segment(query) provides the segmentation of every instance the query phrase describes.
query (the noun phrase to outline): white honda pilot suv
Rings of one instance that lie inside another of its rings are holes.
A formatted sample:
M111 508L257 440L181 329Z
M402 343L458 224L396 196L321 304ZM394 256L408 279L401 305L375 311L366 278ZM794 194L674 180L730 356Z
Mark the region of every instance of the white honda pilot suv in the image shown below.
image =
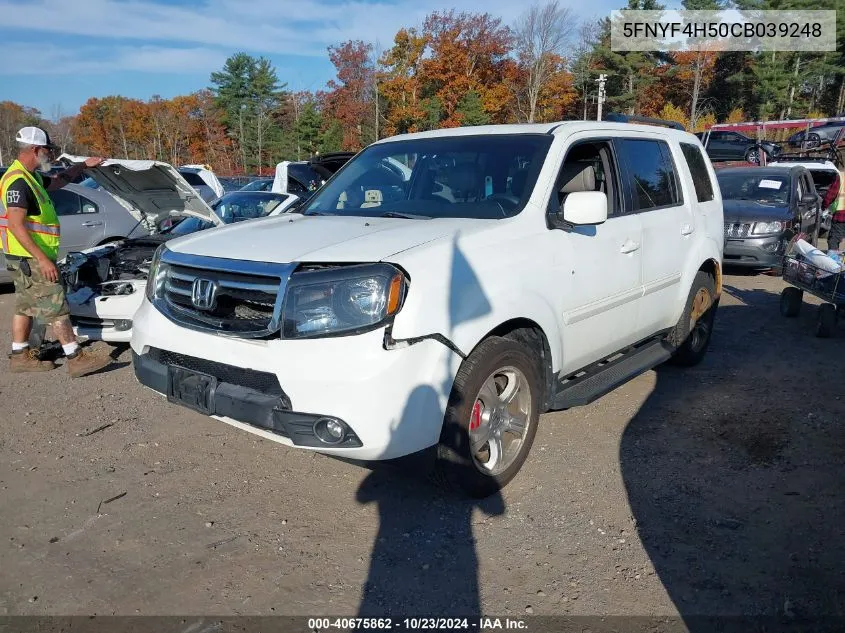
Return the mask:
M301 207L288 214L205 231L170 241L158 250L150 269L147 297L137 315L131 343L137 380L170 400L281 444L358 460L385 460L413 454L435 456L440 479L483 497L510 481L526 461L542 412L587 404L637 375L670 359L681 365L695 365L706 353L721 289L724 211L714 172L697 137L647 119L646 124L586 122L460 128L397 136L373 144L356 156Z

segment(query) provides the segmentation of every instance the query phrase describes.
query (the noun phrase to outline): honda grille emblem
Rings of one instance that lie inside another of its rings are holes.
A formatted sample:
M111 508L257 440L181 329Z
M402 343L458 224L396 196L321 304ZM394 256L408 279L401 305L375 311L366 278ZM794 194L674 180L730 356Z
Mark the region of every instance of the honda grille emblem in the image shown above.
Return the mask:
M211 310L215 308L218 288L217 283L213 280L202 278L198 278L193 281L191 297L192 303L197 309L204 310Z

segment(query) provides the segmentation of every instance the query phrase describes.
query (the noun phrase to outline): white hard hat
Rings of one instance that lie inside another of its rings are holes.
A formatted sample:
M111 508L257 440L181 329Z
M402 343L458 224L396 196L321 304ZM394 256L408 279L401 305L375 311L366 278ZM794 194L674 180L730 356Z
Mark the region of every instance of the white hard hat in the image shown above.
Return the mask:
M51 141L49 136L46 131L38 127L30 126L19 129L16 138L17 142L35 146L46 147L54 150L56 147Z

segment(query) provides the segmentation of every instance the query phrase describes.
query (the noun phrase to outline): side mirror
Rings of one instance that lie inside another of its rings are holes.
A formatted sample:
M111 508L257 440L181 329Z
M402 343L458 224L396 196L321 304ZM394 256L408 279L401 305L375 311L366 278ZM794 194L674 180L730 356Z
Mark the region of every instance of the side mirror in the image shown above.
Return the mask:
M801 198L801 203L805 205L815 205L819 200L818 196L813 194L807 193Z
M605 193L601 192L589 191L591 192L574 192L567 195L558 216L565 224L576 226L586 226L603 224L607 219L608 213L608 201Z

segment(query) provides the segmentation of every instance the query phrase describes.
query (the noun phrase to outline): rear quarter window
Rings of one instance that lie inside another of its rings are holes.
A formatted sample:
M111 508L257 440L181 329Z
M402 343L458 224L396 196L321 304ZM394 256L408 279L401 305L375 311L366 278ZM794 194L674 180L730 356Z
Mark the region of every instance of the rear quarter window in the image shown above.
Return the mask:
M686 143L681 143L680 145L691 175L695 190L698 202L707 202L714 200L714 192L712 184L703 153L698 146Z

